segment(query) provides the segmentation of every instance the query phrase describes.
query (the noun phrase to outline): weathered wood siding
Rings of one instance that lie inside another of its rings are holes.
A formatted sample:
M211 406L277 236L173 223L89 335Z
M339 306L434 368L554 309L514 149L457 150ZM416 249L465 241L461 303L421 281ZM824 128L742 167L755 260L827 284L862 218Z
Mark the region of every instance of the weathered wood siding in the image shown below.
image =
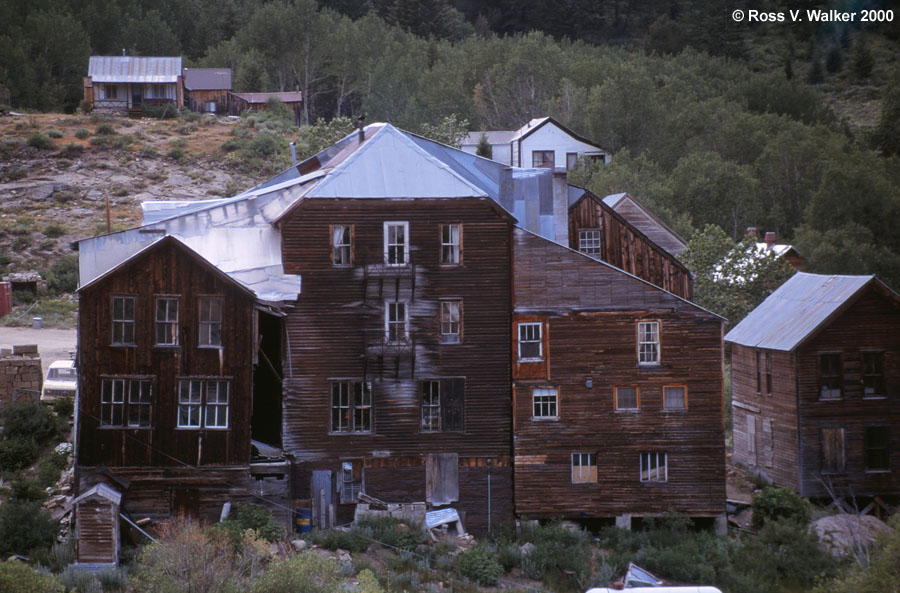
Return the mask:
M685 266L666 250L655 243L599 199L589 193L569 208L569 246L575 250L579 250L579 230L599 230L601 235L600 254L596 257L682 297L688 299L692 299L692 281L691 274Z
M248 464L250 455L250 419L252 394L253 306L250 295L172 242L152 249L81 293L79 315L80 422L78 464L84 466L133 467L168 467ZM229 428L204 430L177 427L178 398L177 379L186 377L229 378ZM105 427L100 425L102 381L103 377L149 377L152 381L152 402L150 428ZM202 296L222 296L222 348L198 348L198 297ZM112 346L112 299L114 295L135 295L135 346ZM159 295L178 296L178 346L155 346L155 298Z
M900 490L900 377L900 309L895 298L884 295L881 290L871 286L844 313L797 350L797 384L800 406L799 416L802 475L801 494L808 496L830 496L822 482L830 483L840 494L896 496ZM890 472L866 472L864 456L864 432L868 426L887 426L890 432ZM818 359L821 352L841 352L843 390L841 399L824 401L819 399ZM846 471L822 475L822 428L843 428ZM863 398L863 351L883 352L885 398Z
M98 498L90 499L79 502L76 508L76 563L100 563L110 564L118 562L118 507L109 501Z
M213 100L216 104L216 113L221 114L225 114L229 113L229 91L225 89L215 90L190 90L186 88L184 92L185 96L185 103L187 108L193 111L200 112L205 112L207 103Z
M299 461L294 482L298 498L308 486L311 468L339 471L341 460L365 460L365 488L368 494L396 502L423 500L425 484L424 459L430 453L451 452L463 457L497 461L509 455L511 435L510 400L510 219L487 199L391 200L319 199L303 202L282 224L284 272L303 275L303 293L286 320L289 359L285 365L283 447ZM443 378L465 379L464 431L422 432L422 380ZM372 433L331 433L330 385L336 380L372 382ZM408 221L411 266L384 266L384 225L386 221ZM410 341L402 346L384 346L386 300L408 302ZM440 299L462 300L461 344L441 344ZM450 223L462 224L462 266L440 266L440 225ZM352 266L332 266L331 227L336 224L352 225ZM497 503L511 505L512 489L495 492Z
M735 344L732 346L731 363L733 448L734 460L752 469L778 485L799 488L797 407L795 361L793 353L750 348ZM766 374L766 354L771 361L772 377L772 392L768 394ZM759 369L756 360L756 352L759 352Z
M696 516L717 516L725 510L725 462L722 388L722 319L606 265L517 228L514 233L514 315L546 317L549 336L549 374L541 378L514 379L514 453L516 512L528 517L602 517L622 514L653 515L670 509ZM637 322L658 321L660 330L660 365L639 366L637 356ZM640 455L646 452L667 453L668 479L664 482L640 482ZM532 418L532 392L534 387L555 387L558 394L558 418ZM596 453L598 481L591 483L571 483L571 453ZM615 386L631 386L639 388L639 410L615 410ZM685 386L687 410L669 411L663 409L663 386Z

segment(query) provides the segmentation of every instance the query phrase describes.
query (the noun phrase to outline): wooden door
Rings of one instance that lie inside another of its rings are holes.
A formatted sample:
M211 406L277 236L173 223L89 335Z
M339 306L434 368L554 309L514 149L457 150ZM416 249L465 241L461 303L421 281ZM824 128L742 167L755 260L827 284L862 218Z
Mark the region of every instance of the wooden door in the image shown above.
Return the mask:
M316 470L312 472L312 484L311 493L314 511L313 522L315 526L321 529L325 529L331 527L331 523L330 518L332 513L333 503L333 488L332 471L328 470Z

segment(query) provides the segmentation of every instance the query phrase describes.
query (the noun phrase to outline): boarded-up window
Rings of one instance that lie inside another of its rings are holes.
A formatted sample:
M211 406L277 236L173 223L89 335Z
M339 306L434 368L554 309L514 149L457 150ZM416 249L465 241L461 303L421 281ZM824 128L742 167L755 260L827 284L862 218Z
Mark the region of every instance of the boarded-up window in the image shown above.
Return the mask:
M844 428L822 428L822 473L835 473L845 471L846 467L844 440Z
M598 479L597 460L595 453L571 453L571 483L596 483Z
M750 463L755 464L757 451L756 448L756 417L752 415L748 415L745 422L747 439L747 451Z
M459 500L459 470L458 453L439 453L437 454L429 454L426 461L426 501L434 504L445 504Z

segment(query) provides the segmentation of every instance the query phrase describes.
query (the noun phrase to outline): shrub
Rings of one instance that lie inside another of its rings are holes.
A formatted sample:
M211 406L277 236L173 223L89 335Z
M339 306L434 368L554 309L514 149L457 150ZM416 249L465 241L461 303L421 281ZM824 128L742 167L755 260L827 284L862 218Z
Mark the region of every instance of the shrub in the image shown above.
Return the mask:
M62 572L75 561L75 539L71 535L63 541L54 543L50 549L34 555L32 560L42 567L53 573L57 574Z
M107 123L103 123L96 126L95 130L95 134L99 136L110 136L116 134L116 130L112 125Z
M40 548L48 548L53 544L59 529L59 525L42 507L42 503L38 501L22 501L10 500L0 506L0 554L5 555L15 553L27 555L33 550Z
M188 110L184 110L179 113L178 118L183 121L191 123L199 121L203 115L201 113Z
M399 519L386 517L372 519L368 519L358 522L354 529L358 533L387 546L401 550L413 550L426 539L421 524L415 523L408 524Z
M312 551L307 551L281 560L277 560L270 565L263 575L255 581L250 589L251 593L331 593L341 589L341 581L338 564L333 558L325 558Z
M43 150L53 149L54 145L53 141L45 135L41 133L35 132L28 136L27 141L28 146Z
M49 487L57 483L61 474L61 469L51 462L47 460L40 461L38 472L38 480L43 488Z
M496 586L502 573L502 567L497 561L494 549L484 544L477 545L459 554L456 561L457 571L461 576L485 586Z
M176 161L181 161L185 157L185 153L183 149L176 147L177 148L172 148L168 151L166 157Z
M22 562L10 559L0 564L0 591L7 593L64 593L64 586L57 583L53 577L41 574Z
M42 501L48 498L43 486L39 482L23 476L18 476L11 481L11 499L18 501Z
M75 255L65 255L57 260L50 268L48 272L47 279L48 289L55 294L73 293L77 290L78 284L78 257Z
M49 138L54 139L62 138L63 137L63 133L59 130L55 129L47 129L46 134Z
M245 151L249 157L265 158L273 155L278 151L280 143L277 137L270 133L266 132L259 133L246 147Z
M806 525L810 520L811 506L808 500L799 496L795 491L789 488L780 488L767 486L752 499L752 521L755 527L762 527L767 520L784 519Z
M67 230L63 225L54 222L47 225L43 232L45 236L52 238L57 238L66 234Z
M172 138L169 143L172 148L184 148L188 145L186 139L182 138Z
M259 537L267 541L274 541L284 536L284 528L274 517L270 509L261 505L251 504L236 504L224 523L226 528L234 529L239 534L248 529L252 529L256 531Z
M178 115L178 109L172 104L164 104L162 105L144 105L142 109L144 117L159 119L175 119Z
M33 442L29 440L18 438L13 439L0 440L0 472L17 471L31 465L37 456L37 449Z
M237 150L241 148L243 144L241 141L234 137L225 141L220 147L222 151L227 152L231 152Z
M84 149L84 145L73 143L68 143L60 150L60 156L67 157L75 157L83 153Z
M64 397L62 398L58 398L54 400L51 406L54 412L60 418L68 419L72 417L74 410L74 401L70 398Z
M75 131L74 136L79 139L84 139L89 138L90 134L88 130L84 128L79 128Z
M41 443L56 435L56 428L52 413L47 409L36 403L13 403L4 407L0 415L3 421L4 431L4 438L12 440L16 439L31 440Z
M318 545L326 549L332 550L343 549L351 552L358 553L364 552L369 548L371 541L367 539L355 528L349 531L335 529L317 532L314 536L314 542Z
M103 593L109 593L115 591L125 591L127 588L128 579L127 577L128 573L126 568L104 568L97 573L97 579L102 587Z
M834 575L838 564L836 560L821 548L816 535L795 521L780 521L768 520L757 537L746 537L734 558L740 559L740 568L753 576L760 585L759 590L776 591L801 590L817 580Z
M78 110L86 114L91 113L93 109L93 105L92 102L86 99L82 99L79 103Z
M110 144L113 148L122 149L126 148L132 144L135 143L135 139L130 135L117 135L111 139Z
M110 142L108 137L100 136L92 136L88 141L90 145L100 147L104 147L108 146Z
M101 586L97 578L92 572L78 569L74 567L67 567L59 576L59 580L65 587L69 591L76 591L79 593L102 593Z
M10 181L14 181L22 178L27 175L27 169L23 167L12 166L0 172L0 180Z

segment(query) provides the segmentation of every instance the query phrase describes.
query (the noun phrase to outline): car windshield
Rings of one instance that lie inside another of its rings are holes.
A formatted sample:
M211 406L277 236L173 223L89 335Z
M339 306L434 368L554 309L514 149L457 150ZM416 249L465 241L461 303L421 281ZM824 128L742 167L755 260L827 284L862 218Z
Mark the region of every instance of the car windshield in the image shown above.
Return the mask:
M76 381L76 376L75 369L69 368L54 368L49 370L48 374L47 379L51 379L69 381Z

